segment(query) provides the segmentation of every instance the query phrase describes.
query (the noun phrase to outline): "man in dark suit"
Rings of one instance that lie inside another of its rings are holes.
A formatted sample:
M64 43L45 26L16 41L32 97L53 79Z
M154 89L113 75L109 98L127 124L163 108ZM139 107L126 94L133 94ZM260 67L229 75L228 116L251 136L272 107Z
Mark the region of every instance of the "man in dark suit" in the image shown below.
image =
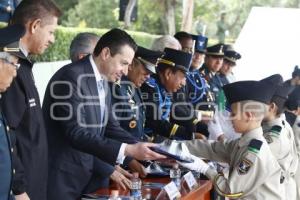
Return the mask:
M111 112L110 94L107 85L107 80L114 82L120 79L122 75L127 74L128 66L132 61L136 49L136 45L133 39L124 31L117 29L113 29L101 37L96 46L93 55L87 56L79 61L63 67L53 76L48 85L45 95L43 107L46 124L48 131L49 153L49 161L48 200L71 200L78 199L89 182L91 178L91 173L95 165L100 159L112 165L123 162L125 156L131 156L139 160L148 159L157 159L165 157L151 151L148 147L155 144L143 143L136 143L132 136L121 128L119 124L114 118Z

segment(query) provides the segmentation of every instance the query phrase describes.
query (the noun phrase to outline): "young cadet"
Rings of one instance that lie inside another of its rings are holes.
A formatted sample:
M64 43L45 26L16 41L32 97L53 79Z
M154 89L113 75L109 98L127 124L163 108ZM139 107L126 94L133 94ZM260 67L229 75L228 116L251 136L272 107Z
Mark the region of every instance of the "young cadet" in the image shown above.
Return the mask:
M297 151L298 157L298 161L299 163L300 153L300 86L296 86L295 88L289 96L287 101L286 104L286 108L285 112L286 118L290 125L292 126L294 134ZM298 163L298 167L297 171L295 175L295 178L297 186L298 196L300 193L300 164Z
M190 155L194 159L194 163L179 163L185 167L205 174L213 183L217 191L222 195L231 199L243 199L260 200L265 199L280 200L284 199L281 192L283 187L280 183L281 169L277 161L274 157L263 135L261 124L263 118L265 114L266 108L275 92L275 88L273 85L257 81L242 81L229 84L224 86L224 91L227 99L232 111L232 121L235 131L243 134L239 139L221 142L222 141L206 141L200 140L184 141L190 152L197 156ZM228 179L197 157L195 156L203 157L207 159L228 163L230 167Z
M300 199L297 197L295 176L298 166L298 158L294 136L293 130L289 124L285 119L285 117L283 113L284 109L285 103L291 90L291 86L283 85L283 80L280 74L276 74L261 80L268 83L273 84L278 87L277 88L274 95L271 100L266 116L264 117L263 124L264 137L268 143L273 154L277 160L283 171L281 178L281 182L283 185L286 199L292 200Z
M194 124L190 121L179 121L176 123L170 120L172 101L172 94L176 92L185 85L186 78L186 74L189 69L192 55L188 53L168 48L165 48L164 52L164 56L158 60L156 70L157 74L151 76L141 88L144 102L145 102L146 112L145 133L150 136L154 136L159 135L169 138L175 139L192 139L194 134Z

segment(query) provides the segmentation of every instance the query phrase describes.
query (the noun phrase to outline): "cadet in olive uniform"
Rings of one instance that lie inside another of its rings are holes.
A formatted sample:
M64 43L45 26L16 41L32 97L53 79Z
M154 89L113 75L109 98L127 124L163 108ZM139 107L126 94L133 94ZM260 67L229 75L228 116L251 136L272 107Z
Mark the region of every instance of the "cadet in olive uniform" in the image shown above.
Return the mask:
M113 109L115 109L115 114L122 128L126 130L139 140L146 140L144 135L145 115L145 108L143 104L142 96L140 88L145 81L150 78L150 74L156 74L155 66L157 59L162 56L162 53L150 50L139 46L132 64L129 68L127 76L123 76L121 82L111 84L112 90L112 101Z
M57 6L50 0L44 1L36 1L33 3L30 1L22 1L16 9L12 18L12 24L23 24L27 31L20 41L20 46L25 56L19 59L20 67L18 71L18 75L7 92L3 95L2 104L3 111L7 120L8 126L16 132L16 139L17 149L19 156L19 165L17 167L24 170L22 174L18 168L13 183L13 190L16 195L27 196L32 200L46 200L48 165L48 157L47 138L45 126L38 93L34 80L32 72L33 62L26 56L31 55L38 55L43 54L47 47L54 42L54 32L57 25L58 18L61 13Z
M183 163L180 164L192 170L195 170L205 174L213 183L217 191L222 195L231 199L245 199L258 200L265 199L280 200L284 199L282 192L283 187L280 183L281 169L273 155L263 135L261 124L264 113L262 109L265 109L270 101L275 91L275 86L263 82L253 81L242 81L229 84L224 86L224 91L228 101L231 106L232 114L232 121L236 132L243 133L240 139L221 142L206 141L200 140L187 141L185 142L190 152L197 156L191 155L195 162L187 164ZM229 163L230 169L228 179L204 162L196 156L204 157L204 158Z
M234 82L235 80L232 70L233 67L236 66L236 61L240 59L241 59L241 55L237 52L229 45L228 44L224 54L223 64L219 72L219 76L223 85Z
M143 95L143 99L145 103L146 107L146 114L145 133L151 136L159 135L170 138L183 139L193 139L194 126L191 122L187 122L183 121L184 124L180 124L174 123L170 121L170 117L172 102L172 93L176 92L185 85L186 77L186 73L189 69L192 56L191 54L176 50L172 49L166 48L164 52L164 56L158 60L158 62L156 70L157 74L151 76L141 88Z
M284 186L286 199L294 200L298 199L295 178L295 174L297 170L298 166L298 158L296 146L294 136L293 130L289 124L285 119L283 112L285 103L291 90L291 86L283 85L283 80L280 74L276 74L261 80L267 82L268 82L277 86L276 92L272 98L266 115L263 121L263 126L264 136L268 143L273 154L277 160L283 171L282 175L281 180Z
M0 65L0 92L2 93L6 91L10 85L16 75L17 65L19 59L11 54L19 54L19 42L20 38L24 35L25 31L24 27L17 25L13 25L2 29L0 29L0 52L1 56ZM0 108L0 156L1 160L0 165L0 200L8 200L13 199L13 196L11 188L13 175L14 171L13 160L12 156L17 152L14 152L14 136L12 131L6 126L6 122L5 117L2 112L1 105ZM2 97L0 93L0 102Z

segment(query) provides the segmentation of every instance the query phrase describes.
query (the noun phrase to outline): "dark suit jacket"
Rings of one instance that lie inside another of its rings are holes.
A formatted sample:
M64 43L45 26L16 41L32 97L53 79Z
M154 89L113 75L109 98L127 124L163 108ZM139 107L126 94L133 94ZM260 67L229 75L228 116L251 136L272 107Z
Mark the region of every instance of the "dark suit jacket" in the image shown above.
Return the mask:
M119 124L112 116L110 107L110 95L106 94L106 107L105 118L107 122L104 127L99 127L101 114L98 93L94 73L88 56L81 60L63 67L54 75L48 84L44 99L43 110L48 133L49 151L49 175L48 200L71 200L78 199L90 180L95 166L104 164L102 160L114 166L120 148L121 142L133 143L134 140L127 132L120 128ZM112 140L117 138L120 141Z

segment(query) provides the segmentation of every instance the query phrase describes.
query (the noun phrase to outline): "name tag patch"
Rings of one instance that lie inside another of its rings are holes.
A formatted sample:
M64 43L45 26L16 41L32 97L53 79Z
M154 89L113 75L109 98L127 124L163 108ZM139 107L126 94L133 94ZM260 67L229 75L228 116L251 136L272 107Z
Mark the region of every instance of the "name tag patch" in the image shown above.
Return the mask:
M30 98L32 99L29 99L29 106L32 107L36 106L36 103L34 98Z

